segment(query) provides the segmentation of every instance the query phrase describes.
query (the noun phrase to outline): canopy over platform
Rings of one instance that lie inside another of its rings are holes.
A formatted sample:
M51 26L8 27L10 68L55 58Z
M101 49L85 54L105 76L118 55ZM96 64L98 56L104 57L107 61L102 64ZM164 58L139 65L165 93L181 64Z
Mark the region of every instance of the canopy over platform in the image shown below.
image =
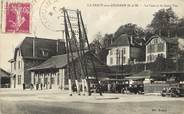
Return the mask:
M162 77L165 77L163 78L168 79L175 78L176 81L184 81L184 72L179 71L181 72L176 71L173 71L169 72L161 72Z
M135 76L131 76L129 77L125 77L125 79L129 80L140 81L144 81L145 79L145 77Z

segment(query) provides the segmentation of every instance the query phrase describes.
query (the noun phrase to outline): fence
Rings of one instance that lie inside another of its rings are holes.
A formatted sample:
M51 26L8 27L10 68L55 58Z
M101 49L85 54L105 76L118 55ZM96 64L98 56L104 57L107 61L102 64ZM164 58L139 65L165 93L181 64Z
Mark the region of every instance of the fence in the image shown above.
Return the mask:
M171 86L168 84L144 84L144 93L159 93L164 89L162 88L167 88Z

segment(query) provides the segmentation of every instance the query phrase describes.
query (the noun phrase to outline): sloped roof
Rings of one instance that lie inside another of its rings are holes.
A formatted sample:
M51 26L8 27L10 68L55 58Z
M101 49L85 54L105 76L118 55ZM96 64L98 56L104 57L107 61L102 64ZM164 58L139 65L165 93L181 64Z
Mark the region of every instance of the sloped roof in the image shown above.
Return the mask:
M125 79L134 79L132 80L141 79L150 78L153 74L154 73L150 70L145 70L140 72L130 75L132 76L125 77Z
M155 35L151 37L146 43L147 45L152 39L156 38L160 38L163 39L166 43L173 44L178 44L178 39L180 38L176 37L171 38L165 37L161 37L157 35Z
M38 70L45 69L58 68L62 68L66 66L67 64L67 54L62 54L64 55L53 56L41 64L37 66L33 67L30 69L28 70ZM78 58L77 57L77 53L73 53L74 59Z
M149 70L145 70L138 73L132 75L134 76L150 76L153 72Z
M44 49L48 50L49 54L49 56L47 57L46 58L56 55L57 54L56 49L57 51L57 40L50 39L40 38L30 37L26 37L15 49L14 55L14 59L15 59L17 55L17 52L20 48L23 59L24 58L32 58L33 56L33 40L35 40L35 50L36 58L45 59L45 56L44 58L41 54L41 50ZM61 44L59 45L63 45L62 48L64 49L60 49L58 53L59 54L63 54L63 53L65 50L64 46L64 42L62 41L60 41Z
M0 69L0 77L10 77L10 73L1 68Z
M51 69L57 69L66 67L67 63L67 54L62 54L64 55L53 56L41 64L37 66L33 67L28 70L32 71L44 70ZM95 61L96 66L96 70L98 73L102 72L106 72L106 73L110 72L110 70L108 66L104 64L94 55L93 54L91 55L91 53L88 53L87 50L85 54L90 54L89 56L90 56L94 57L93 58L96 62ZM77 52L75 52L74 54L73 52L74 60L77 60L78 56ZM71 58L70 59L71 61Z
M131 40L131 36L126 34L123 34L121 35L113 42L109 48L110 49L114 47L125 46L140 47L142 47L145 43L144 39L142 38L136 37L132 37L132 38Z
M124 46L129 46L130 45L129 36L127 34L123 34L121 35L112 43L111 47Z

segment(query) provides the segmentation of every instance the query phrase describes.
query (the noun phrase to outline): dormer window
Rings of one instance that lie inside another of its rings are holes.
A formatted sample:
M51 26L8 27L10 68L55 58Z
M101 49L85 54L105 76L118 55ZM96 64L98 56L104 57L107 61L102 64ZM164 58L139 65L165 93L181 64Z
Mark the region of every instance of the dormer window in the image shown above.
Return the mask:
M41 53L43 57L48 57L49 55L49 51L47 49L43 49L42 48Z

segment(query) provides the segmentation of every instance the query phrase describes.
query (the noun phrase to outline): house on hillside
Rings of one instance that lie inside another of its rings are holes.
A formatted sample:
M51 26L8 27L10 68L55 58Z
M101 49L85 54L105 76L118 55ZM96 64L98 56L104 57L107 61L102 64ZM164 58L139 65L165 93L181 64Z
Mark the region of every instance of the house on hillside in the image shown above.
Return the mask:
M31 75L30 71L26 70L32 67L36 66L40 64L52 56L53 56L66 53L65 52L65 42L61 40L56 40L40 38L28 37L27 37L15 48L14 55L13 59L9 60L9 61L11 64L11 87L14 88L22 88L23 83L27 85L29 85L31 82Z
M36 84L41 84L43 85L43 89L63 89L68 88L68 80L69 78L67 72L67 67L69 66L71 69L70 73L72 82L74 83L75 78L76 79L81 83L82 79L86 79L86 76L83 76L82 71L82 67L81 69L79 58L76 52L73 56L74 57L74 61L72 62L70 58L70 63L68 66L67 61L67 54L57 55L58 56L53 56L46 61L39 65L31 68L29 69L31 72L31 82L34 86L35 88ZM95 64L97 74L97 78L100 80L106 77L106 73L110 72L110 69L104 64L94 55L90 53L86 52L84 56L86 61L87 69L89 78L94 79L94 71L91 63L90 61L91 57ZM73 64L75 65L76 77L75 77L74 73L75 74L73 66Z
M181 38L173 38L161 37L157 35L153 36L146 42L146 61L147 63L152 62L154 62L158 56L162 56L164 58L177 58L179 54L179 47L182 51L183 50L181 46L182 46L181 42L184 40Z
M145 53L144 42L143 40L138 38L134 38L128 35L124 34L121 35L121 36L116 39L108 49L109 49L107 57L107 65L110 66L126 65L132 63L136 61L144 61Z
M10 86L10 73L1 68L0 69L0 88L9 88Z

